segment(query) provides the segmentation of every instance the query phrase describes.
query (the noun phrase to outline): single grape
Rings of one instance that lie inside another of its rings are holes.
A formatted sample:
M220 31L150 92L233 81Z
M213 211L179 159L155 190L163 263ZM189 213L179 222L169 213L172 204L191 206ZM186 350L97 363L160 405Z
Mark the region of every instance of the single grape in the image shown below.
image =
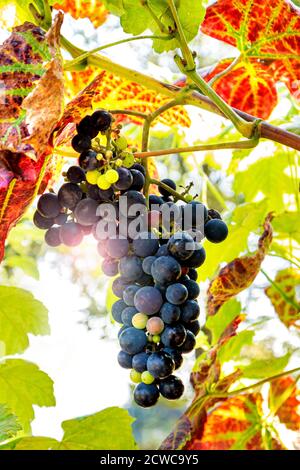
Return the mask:
M133 356L121 350L118 354L117 358L119 365L123 368L130 369L132 368L132 364Z
M184 284L178 283L174 283L174 284L169 285L166 291L166 297L167 301L171 303L176 305L180 305L184 303L187 300L188 296L188 291Z
M197 298L199 296L200 292L200 288L198 283L197 282L190 279L185 279L187 280L180 280L181 283L187 288L188 294L188 298L189 300L193 300Z
M123 238L112 238L107 241L106 248L106 250L109 256L113 258L121 258L125 256L127 256L129 249L129 243L127 239Z
M123 157L123 166L128 169L132 167L134 163L134 157L132 153L128 152L124 152L125 154Z
M120 205L120 212L125 216L132 217L136 217L138 211L144 213L146 210L146 200L145 198L140 192L132 190L130 190L125 192L122 196L122 202Z
M88 183L92 185L96 185L99 177L99 171L96 169L92 170L87 171L86 175L86 179Z
M162 180L160 181L171 188L171 189L176 190L176 183L172 180L168 178ZM165 189L160 186L158 186L158 189L161 195L166 196L168 197L171 193L166 189Z
M186 335L185 341L183 343L180 347L179 349L183 354L187 353L192 352L195 347L196 343L196 339L194 334L189 330L187 330Z
M37 228L45 230L51 228L54 223L54 218L50 218L42 216L38 211L35 211L33 218L33 220L34 224Z
M148 316L145 314L141 313L137 313L133 316L132 320L132 324L135 328L140 329L145 329L148 320Z
M149 319L146 326L147 331L152 335L158 335L163 331L164 327L164 322L159 317L155 316Z
M67 170L67 174L66 175L69 182L77 184L78 183L82 183L80 182L85 181L85 173L82 168L81 168L78 166L72 166Z
M175 370L179 369L181 366L183 362L183 358L181 353L176 349L168 348L164 348L163 351L169 354L172 358L174 362L175 366Z
M55 194L51 193L48 193L44 194L40 197L37 205L37 209L40 214L44 217L49 218L51 219L55 217L59 214L61 210L61 206L58 198Z
M112 184L117 182L119 178L119 175L117 171L113 169L109 169L105 174L105 177L108 182Z
M173 360L171 356L165 352L161 351L159 352L155 352L150 355L147 361L147 370L153 377L157 379L161 379L167 377L173 373L175 365Z
M111 187L111 183L106 179L106 175L104 174L100 174L97 179L97 186L100 188L98 189L107 190Z
M141 373L147 370L147 361L149 357L149 353L144 352L140 352L140 353L134 355L132 359L132 367L137 371Z
M120 329L118 333L118 338L120 338L120 337L123 332L124 331L130 328L129 326L125 325L123 325Z
M152 210L159 210L159 208L164 202L162 198L160 196L156 195L149 195L149 209Z
M89 198L87 198L80 201L79 201L75 208L74 213L76 219L78 223L82 225L87 226L95 224L99 219L99 216L96 215L99 204L93 199Z
M66 183L61 186L61 187L58 192L58 199L61 206L70 209L74 209L79 202L82 198L82 192L81 188L77 185L73 183Z
M117 190L127 190L131 186L133 182L133 178L132 174L127 168L121 167L117 169L118 175L118 179L116 183L114 184L114 188Z
M144 313L148 315L153 315L159 311L163 302L162 296L159 290L154 287L150 286L146 286L140 288L136 293L134 297L134 304L138 311Z
M198 317L200 313L200 308L196 300L187 300L181 307L181 321L185 323L196 320Z
M205 236L210 242L215 243L219 243L223 241L227 238L228 234L228 228L226 224L222 220L216 219L212 219L207 222L204 227L204 232Z
M181 313L180 307L179 307L168 302L165 302L162 306L160 311L160 315L164 323L169 324L175 323L179 320Z
M153 234L150 232L141 232L133 241L132 245L133 251L136 255L142 257L146 257L154 255L157 251L159 247L159 243L157 237Z
M156 344L159 344L160 342L160 335L153 335L152 338L152 342Z
M114 320L118 323L122 323L122 319L121 316L124 309L128 307L127 306L123 300L117 300L112 306L112 316Z
M201 328L200 329L200 324L198 320L194 320L194 321L187 323L184 324L185 328L190 331L191 331L196 337L199 332Z
M59 214L53 220L55 225L62 225L66 223L68 218L68 214L63 212L62 212Z
M134 163L132 167L131 166L131 170L136 170L140 171L143 175L144 176L146 176L146 171L143 165L139 163Z
M127 141L125 137L123 136L121 136L117 138L114 143L115 143L116 147L120 150L121 150L121 151L126 149L128 144L127 145Z
M140 406L145 407L145 408L150 407L156 404L159 398L159 392L156 386L157 385L151 384L139 383L135 389L134 392L134 399L136 403Z
M129 306L134 306L134 297L136 293L140 288L139 286L135 285L130 285L126 287L123 293L123 299L125 303Z
M113 188L110 188L106 190L102 190L98 188L98 190L99 196L101 201L106 202L110 202L113 200L114 196L114 192Z
M145 257L142 263L143 270L146 274L151 275L151 267L156 258L155 256L148 256L146 257Z
M141 378L142 382L146 384L152 384L155 380L155 379L148 371L144 371L143 373L142 371Z
M60 233L60 229L57 227L52 227L48 229L45 234L45 240L48 245L52 247L56 247L60 245L61 244Z
M138 353L143 350L147 343L147 338L145 333L141 330L131 327L129 327L120 334L119 341L122 350L128 353L133 355Z
M136 370L132 369L130 373L130 378L132 382L136 383L140 383L141 381L141 373L137 372Z
M193 255L195 247L194 241L191 235L186 232L179 232L171 237L167 245L170 253L174 257L179 260L185 260L189 258Z
M170 400L174 400L179 398L183 395L184 391L184 386L181 380L177 377L173 375L170 376L160 381L159 386L159 390L161 394L161 395Z
M151 272L153 277L155 281L161 284L169 283L176 281L180 277L181 273L181 269L180 265L173 257L169 256L161 256L156 259L152 265Z
M93 113L91 117L92 119L93 125L97 130L101 132L106 132L104 131L108 130L112 123L112 115L106 111L104 110L98 110Z
M191 257L186 260L182 262L186 267L193 268L197 268L201 266L205 261L206 257L206 253L204 248L198 243L197 242L195 250Z
M119 270L118 268L119 264L117 260L109 258L105 258L102 263L101 266L101 268L103 272L106 276L113 277L117 275Z
M83 238L83 233L79 224L74 222L69 222L59 227L60 233L61 242L67 246L76 246L80 244Z
M165 256L170 256L170 254L168 248L166 244L163 244L163 245L159 247L159 248L155 254L156 257Z
M93 125L93 121L91 117L92 116L86 115L76 126L76 127L78 134L84 135L88 135L91 139L96 137L98 133L98 132Z
M218 219L222 220L222 218L220 214L217 210L211 209L209 209L208 212L208 218L211 219Z
M143 273L141 277L136 281L137 283L140 287L149 286L153 286L154 284L152 276L145 273Z
M86 150L90 149L91 145L91 137L87 135L76 134L72 139L71 144L71 145L76 152L80 153Z
M188 271L188 275L191 280L196 281L197 281L198 277L198 274L196 269L194 268L190 268Z
M126 281L123 277L119 277L115 279L114 280L112 284L112 290L114 295L120 298L122 298L123 292L126 286L128 285L128 281Z
M163 332L161 336L161 340L165 347L174 348L181 346L185 340L186 336L186 331L184 327L181 323L177 323L179 324L171 325L167 326Z
M90 171L97 169L99 166L99 162L96 157L97 157L97 153L95 151L91 150L85 150L80 154L79 161L79 165L83 170Z
M141 259L136 256L125 256L120 259L119 269L122 276L130 282L134 282L138 280L143 274L142 266L142 262Z
M133 182L131 186L130 187L131 190L135 190L140 191L144 186L145 182L145 178L143 174L143 173L138 170L134 169L131 168L130 171L133 177Z
M133 326L132 320L133 318L138 312L136 308L131 306L129 306L125 308L122 313L122 323L129 326Z

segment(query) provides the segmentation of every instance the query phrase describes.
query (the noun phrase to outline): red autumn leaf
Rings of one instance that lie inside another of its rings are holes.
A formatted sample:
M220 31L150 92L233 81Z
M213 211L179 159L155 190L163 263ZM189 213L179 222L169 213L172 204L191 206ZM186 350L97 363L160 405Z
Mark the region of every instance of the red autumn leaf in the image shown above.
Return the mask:
M269 434L269 440L264 439L263 436L268 430L263 428L262 413L262 397L260 393L254 393L233 397L228 399L214 408L208 413L206 421L203 427L199 428L197 432L185 448L187 450L251 450L278 449L282 448L279 442Z
M214 81L213 87L217 93L225 99L227 103L236 108L240 109L263 119L267 119L270 114L277 103L277 93L274 80L268 71L268 67L257 61L244 61L237 64L226 74L226 78L222 77ZM202 77L209 81L218 74L223 71L232 63L231 59L221 62L212 70Z
M60 13L54 21L53 26L46 35L41 29L30 23L14 28L13 32L0 48L0 71L4 98L0 104L0 114L1 118L0 131L1 136L0 151L0 261L3 256L5 239L9 230L23 214L28 206L39 191L43 191L51 175L50 156L52 147L50 141L52 131L61 113L63 98L62 66L60 57L57 53L59 33L63 17Z
M272 240L272 228L271 224L272 216L270 213L266 218L264 224L264 231L258 242L258 248L254 255L237 258L220 270L219 274L210 284L208 291L208 298L207 309L209 315L214 315L218 310L226 301L235 296L240 292L249 287L253 282L259 271L260 267Z
M286 300L278 289L271 285L265 289L265 293L269 298L273 306L281 321L288 327L293 325L300 320L300 305L296 295L296 286L299 286L300 282L300 271L294 268L287 268L277 273L275 277L274 281L281 291L286 295L290 302Z
M277 415L281 422L285 424L287 428L296 431L300 431L300 392L297 388L297 382L290 376L280 378L271 382L269 397L269 404L271 411Z
M69 13L72 17L76 19L81 18L89 18L90 20L96 28L102 25L106 21L108 13L102 1L96 0L92 1L88 0L59 0L52 5L55 9L64 11L65 13Z
M201 27L202 32L236 47L241 53L240 61L233 69L215 81L214 87L224 99L239 109L255 114L259 117L265 118L269 116L277 101L275 86L276 81L284 81L293 95L299 99L300 61L300 11L287 0L230 0L219 0L207 8L205 19ZM209 79L224 69L224 63L218 65L206 78ZM260 96L256 98L258 102L254 104L254 91ZM257 90L255 84L258 80ZM244 97L249 95L250 99Z

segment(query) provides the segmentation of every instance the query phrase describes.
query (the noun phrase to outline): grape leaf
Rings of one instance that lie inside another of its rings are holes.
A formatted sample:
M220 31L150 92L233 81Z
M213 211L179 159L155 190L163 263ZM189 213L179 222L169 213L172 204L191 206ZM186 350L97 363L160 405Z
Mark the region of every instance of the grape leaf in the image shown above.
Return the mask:
M264 231L258 242L258 249L253 255L237 258L220 270L218 275L210 284L208 291L208 296L207 309L209 315L214 315L223 304L223 303L248 287L252 284L259 271L262 262L269 248L272 238L272 228L271 224L272 216L270 213L266 218L264 224Z
M82 85L82 79L87 83L91 76L95 78L68 103L61 119L57 126L56 146L60 146L69 142L71 137L75 131L75 125L82 117L82 116L96 108L102 108L110 110L117 109L127 109L147 113L152 112L167 102L168 98L146 89L140 85L121 78L111 73L103 71L95 76L92 70L88 71L80 72L75 72L76 82ZM159 115L158 121L168 126L179 125L183 127L190 127L190 120L186 110L181 106L177 106ZM122 121L133 122L140 124L144 121L137 117L131 118L119 115L116 122ZM73 82L72 94L75 91Z
M283 211L286 205L284 198L285 194L293 194L295 190L292 177L289 176L284 172L289 165L289 152L283 153L280 151L269 157L260 159L256 162L248 166L246 170L236 172L233 185L234 191L238 194L243 193L247 202L253 201L257 197L262 194L268 198L269 210ZM248 184L250 180L252 184ZM273 191L275 187L277 191Z
M11 35L0 48L0 77L2 81L2 87L5 98L0 103L0 132L1 138L0 147L0 261L3 256L5 240L8 232L21 216L38 192L43 192L51 175L50 159L52 146L49 139L54 126L60 116L63 98L63 83L61 58L57 52L60 27L62 22L62 14L58 14L46 36L41 29L30 23L14 28Z
M241 310L241 304L235 299L230 299L229 301L224 303L219 310L216 315L208 317L205 326L210 330L212 335L212 339L211 343L214 344L218 341L221 335L229 324L238 316Z
M222 364L223 363L232 360L234 360L238 358L242 349L244 346L252 344L254 335L255 334L253 331L245 330L239 333L235 336L231 337L226 343L222 345L218 352L218 358Z
M187 450L268 450L282 449L282 445L273 437L267 427L262 420L262 397L260 393L254 393L246 395L233 397L220 404L208 414L207 419L203 427L199 429L193 440L184 448Z
M11 413L7 407L1 404L0 405L0 442L9 439L13 438L20 429L21 431L21 427L15 415Z
M300 235L298 227L299 217L299 212L283 212L277 216L274 220L273 225L274 230L278 235L278 237L293 238L296 242L300 244Z
M187 441L191 440L191 422L187 416L183 415L181 419L177 422L174 429L163 442L160 447L160 450L167 450L174 449L179 450L183 448Z
M300 406L299 392L296 381L291 376L287 376L275 380L271 382L269 396L269 406L273 415L277 415L281 422L285 424L287 428L296 431L300 431L300 421L299 404Z
M236 47L240 52L241 56L239 62L229 71L215 81L214 87L226 101L244 111L252 113L266 120L277 103L275 85L277 81L285 82L293 95L299 99L300 59L300 12L289 2L285 0L237 0L233 2L229 0L219 0L207 8L205 19L200 29L206 34ZM221 71L230 62L226 61L223 65L219 64L208 74L207 79L211 78Z
M295 268L288 268L277 272L274 282L286 295L291 300L290 304L282 295L281 292L271 285L265 289L265 293L269 298L273 306L281 321L288 327L293 325L300 320L300 304L296 296L296 287L300 285L300 271Z
M289 361L291 354L289 351L288 353L281 357L273 357L273 358L253 360L250 365L244 366L239 366L240 370L242 370L244 376L248 378L253 378L262 379L266 377L275 375L280 373L285 368Z
M112 8L112 12L120 16L122 25L124 32L135 35L142 34L145 30L150 30L156 35L165 36L166 40L160 39L153 39L153 46L154 50L159 53L166 51L173 50L179 46L177 39L169 36L169 31L174 31L174 23L171 12L165 0L148 0L146 4L138 0L125 0L121 1L111 0L103 0L108 9ZM176 5L179 18L187 41L190 42L197 35L199 27L204 17L205 10L202 4L202 0L177 0ZM161 22L166 31L165 33L161 32L160 28L154 18L154 16Z
M22 352L29 346L28 333L39 335L47 335L50 331L48 323L48 312L44 305L39 301L35 299L31 293L23 289L14 287L0 286L0 341L4 343L5 351L6 355L9 355Z
M15 267L19 268L26 274L37 280L39 280L39 272L37 266L37 260L32 257L24 255L20 256L21 255L13 255L9 256L6 256L5 261L5 266L12 268L16 268Z
M37 365L21 359L9 359L4 361L0 362L0 403L4 403L15 413L19 420L25 431L29 431L30 427L30 423L34 417L33 405L44 406L55 406L55 399L53 393L53 382L46 373L39 370Z
M76 19L81 18L88 18L93 24L96 28L102 25L106 21L108 14L108 12L104 5L102 1L96 0L92 1L88 0L60 0L53 3L53 8L64 11L65 13L69 13L72 17Z

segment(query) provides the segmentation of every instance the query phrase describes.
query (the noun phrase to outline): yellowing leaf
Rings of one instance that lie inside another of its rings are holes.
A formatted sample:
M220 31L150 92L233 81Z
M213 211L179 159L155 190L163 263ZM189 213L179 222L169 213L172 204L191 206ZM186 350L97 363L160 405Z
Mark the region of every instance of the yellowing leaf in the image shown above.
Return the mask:
M62 10L66 13L69 13L72 17L76 19L81 18L88 18L93 24L96 28L102 25L106 21L108 14L108 12L104 5L102 1L96 0L58 0L60 1L54 2L53 7L58 10Z
M21 430L21 427L15 415L12 414L7 407L1 404L0 405L0 442L5 440L10 439L20 430Z
M28 333L43 335L49 334L50 331L48 323L48 312L44 305L39 301L35 299L31 293L25 290L14 287L0 286L0 341L4 344L5 354L9 355L22 352L29 346Z

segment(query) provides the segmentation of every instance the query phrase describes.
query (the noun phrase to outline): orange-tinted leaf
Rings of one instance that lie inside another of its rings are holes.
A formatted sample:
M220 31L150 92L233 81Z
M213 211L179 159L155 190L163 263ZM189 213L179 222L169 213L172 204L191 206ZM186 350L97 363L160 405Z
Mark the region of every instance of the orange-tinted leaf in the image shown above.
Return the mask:
M191 422L187 416L183 415L176 424L174 429L162 443L159 450L167 450L182 449L186 442L190 439L191 427Z
M199 429L192 439L184 449L191 450L251 450L276 449L280 448L279 442L273 438L269 437L267 446L263 438L262 409L262 396L258 393L238 396L228 399L211 410L203 427Z
M218 80L215 86L223 98L238 108L265 118L269 116L277 101L274 85L275 81L284 81L294 96L299 99L300 59L300 11L286 0L228 0L219 0L207 8L206 16L201 28L204 33L238 48L242 55L242 59L238 66ZM255 81L259 81L256 92L259 103L254 106L251 98L248 105L245 95L251 96L255 90ZM223 64L216 66L221 72ZM270 85L270 92L266 90Z
M278 290L273 286L271 285L264 290L272 303L281 321L288 327L295 324L296 322L300 320L300 305L296 296L296 287L300 285L300 271L294 268L287 268L277 273L274 281L278 287L282 290L291 301L291 303L288 303ZM299 308L295 308L297 304Z
M272 215L268 214L264 223L264 231L258 242L258 248L254 255L237 258L220 270L219 274L210 284L208 291L208 300L207 309L209 315L213 315L217 312L221 305L231 298L250 286L253 282L259 271L260 267L272 240L272 229L271 225Z
M294 379L290 376L280 378L271 382L269 397L270 402L269 404L271 411L275 411L281 422L285 424L287 428L296 431L300 431L300 392Z
M102 1L96 0L60 0L52 6L58 10L62 10L66 13L69 13L72 17L76 19L81 18L88 18L92 22L95 27L98 27L106 21L108 13Z
M51 176L50 160L51 146L50 138L54 126L59 118L62 109L63 95L62 65L60 57L57 53L59 33L63 17L60 13L54 21L53 26L46 35L33 24L27 23L14 29L12 34L0 48L0 71L3 87L3 99L0 105L0 131L1 135L0 170L0 260L3 256L4 245L7 234L10 229L22 215L38 191L43 190Z
M247 60L239 63L228 72L225 77L218 78L213 82L213 87L218 94L229 104L234 107L263 119L269 118L268 117L277 103L277 93L274 79L267 70L269 68L255 60ZM212 70L207 73L204 77L207 82L218 74L223 71L231 64L232 60L226 60L221 62Z
M62 143L66 143L75 127L74 125L81 119L81 117L96 108L102 108L110 110L119 109L125 109L147 113L154 111L168 101L168 98L146 89L140 85L121 78L111 73L103 71L94 78L88 86L84 89L67 104L66 108L58 127L58 141L55 145L62 145ZM177 125L189 128L190 120L185 109L181 106L178 106L166 111L159 116L158 121L169 126ZM124 115L117 115L117 122L122 121L131 121L140 124L144 121L137 117L132 118ZM87 73L93 75L92 70ZM80 73L76 73L77 80ZM64 128L69 125L67 130ZM60 136L63 132L64 136Z

